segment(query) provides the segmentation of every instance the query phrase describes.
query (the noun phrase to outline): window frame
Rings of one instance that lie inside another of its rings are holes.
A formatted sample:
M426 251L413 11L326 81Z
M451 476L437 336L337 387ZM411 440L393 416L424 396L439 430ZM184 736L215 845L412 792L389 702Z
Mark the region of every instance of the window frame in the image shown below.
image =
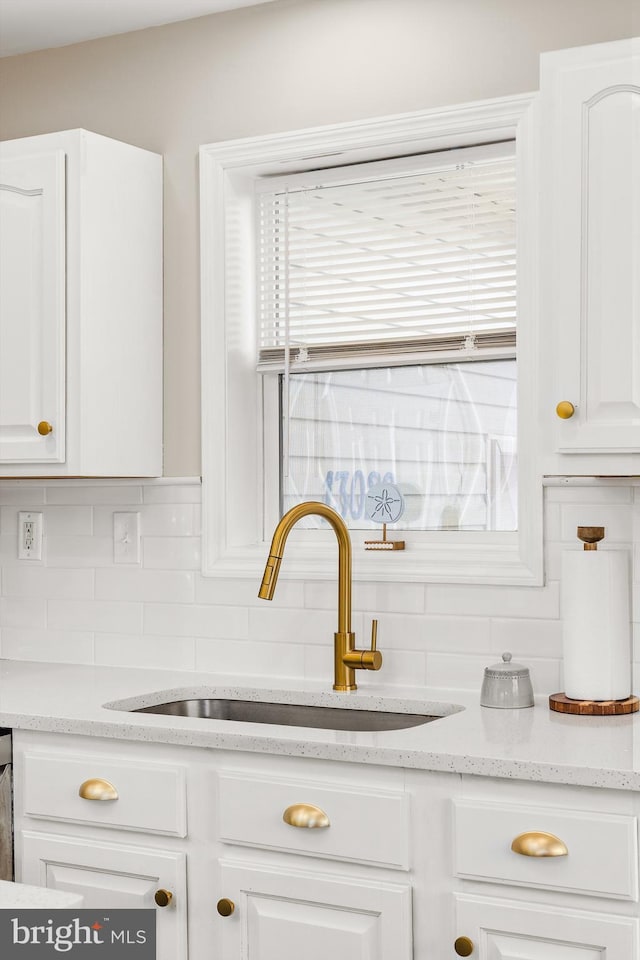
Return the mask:
M463 582L540 585L543 581L542 485L536 450L536 403L538 378L536 356L537 300L537 161L534 139L536 95L527 94L465 105L201 146L200 150L203 520L202 574L208 576L260 579L277 515L278 496L273 487L279 456L272 429L264 431L263 423L278 424L277 375L256 373L256 330L254 182L257 178L510 139L516 140L518 236L518 436L530 440L519 449L519 529L515 532L427 531L407 536L407 550L385 554L359 549L359 531L354 531L353 579L377 582ZM333 579L335 575L335 539L330 531L293 531L281 575L294 579Z

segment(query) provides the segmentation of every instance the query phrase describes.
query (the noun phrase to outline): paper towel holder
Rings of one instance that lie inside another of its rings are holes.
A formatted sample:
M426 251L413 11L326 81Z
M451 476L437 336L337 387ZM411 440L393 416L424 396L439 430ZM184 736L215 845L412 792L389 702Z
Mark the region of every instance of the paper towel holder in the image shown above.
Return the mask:
M564 692L549 695L549 706L552 711L587 716L616 716L634 713L640 711L640 699L633 695L621 700L580 700L568 698ZM597 550L598 543L605 538L605 528L600 526L577 526L577 537L583 541L584 550Z

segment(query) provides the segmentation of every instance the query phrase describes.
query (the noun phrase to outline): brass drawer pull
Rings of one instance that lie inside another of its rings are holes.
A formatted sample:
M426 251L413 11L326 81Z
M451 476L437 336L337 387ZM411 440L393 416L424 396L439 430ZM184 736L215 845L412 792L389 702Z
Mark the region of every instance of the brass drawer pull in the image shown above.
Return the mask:
M568 855L568 849L564 842L554 835L543 832L532 831L518 835L511 844L512 851L523 856L534 857L559 857Z
M154 897L155 903L160 907L166 907L170 905L173 898L173 894L171 891L161 888L155 892Z
M283 821L288 824L294 827L309 828L326 828L330 826L330 821L325 812L318 807L305 803L298 803L290 806L283 812Z
M473 953L474 947L473 941L469 938L465 936L461 936L456 939L454 943L454 949L457 955L461 957L469 957Z
M232 915L235 909L235 903L231 900L227 898L223 898L218 901L217 906L217 911L221 917L228 917Z
M78 793L81 798L89 800L105 801L118 799L119 794L115 787L107 780L100 778L93 778L85 781L81 784Z
M42 421L38 422L37 428L38 434L44 437L48 436L49 434L53 432L53 428L52 424L47 421Z
M557 416L562 419L568 419L572 417L575 412L575 408L574 404L569 401L562 401L557 404L556 409Z

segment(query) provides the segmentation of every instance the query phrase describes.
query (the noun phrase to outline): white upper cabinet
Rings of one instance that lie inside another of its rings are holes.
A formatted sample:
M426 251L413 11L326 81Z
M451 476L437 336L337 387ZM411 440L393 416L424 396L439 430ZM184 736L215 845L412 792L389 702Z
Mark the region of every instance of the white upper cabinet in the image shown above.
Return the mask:
M545 439L545 473L640 474L640 179L640 38L544 54L541 60L541 270L540 355L542 359L543 407L541 417ZM574 407L565 407L565 420L556 414L556 405L564 400Z
M0 143L0 477L77 476L156 476L162 474L162 159L159 155L82 130L75 130Z
M65 259L65 156L62 150L14 160L0 160L0 459L19 462L43 461L57 463L64 461ZM49 433L43 419L57 427Z

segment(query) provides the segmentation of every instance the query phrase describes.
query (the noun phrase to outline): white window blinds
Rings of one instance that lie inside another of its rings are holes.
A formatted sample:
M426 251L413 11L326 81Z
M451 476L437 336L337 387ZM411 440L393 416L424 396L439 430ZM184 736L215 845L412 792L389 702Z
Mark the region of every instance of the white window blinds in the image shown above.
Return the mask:
M308 369L414 361L478 354L478 359L515 351L516 295L515 151L513 143L502 143L294 176L261 181L258 189L259 241L259 369Z

